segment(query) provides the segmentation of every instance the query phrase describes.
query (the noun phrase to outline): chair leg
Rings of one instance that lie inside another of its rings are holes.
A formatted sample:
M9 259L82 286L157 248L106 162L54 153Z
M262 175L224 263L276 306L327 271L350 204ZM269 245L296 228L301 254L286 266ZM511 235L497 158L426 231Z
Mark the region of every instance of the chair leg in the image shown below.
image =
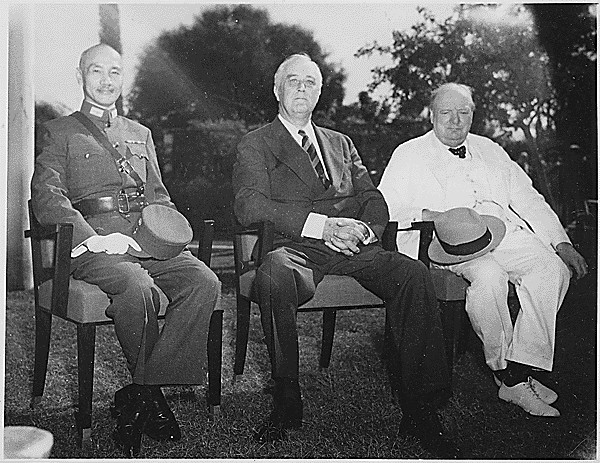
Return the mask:
M454 364L454 360L458 357L459 351L458 349L461 332L462 318L462 312L464 312L464 301L439 301L440 305L445 342L448 366L450 374L452 374Z
M236 335L236 342L234 368L234 375L242 375L244 370L247 348L249 332L250 314L250 301L241 297L237 297L237 312Z
M52 319L52 314L36 306L35 313L35 342L34 365L31 406L33 409L41 400L43 395L45 383L49 353Z
M323 321L322 344L319 366L321 369L325 369L329 367L330 363L332 349L334 336L337 310L334 310L327 309L323 311Z
M221 379L222 357L222 329L223 311L219 310L214 312L211 316L208 340L208 393L207 400L209 408L209 413L213 418L217 418L220 412L221 396Z
M473 336L477 337L473 330L468 316L465 310L465 305L463 300L459 306L457 305L455 317L455 330L458 330L458 336L456 348L456 353L457 357L461 356L472 346L471 341Z
M77 324L77 331L78 369L79 401L78 410L75 415L76 419L78 434L82 447L86 446L91 443L91 428L92 406L93 382L95 347L96 325L92 324Z

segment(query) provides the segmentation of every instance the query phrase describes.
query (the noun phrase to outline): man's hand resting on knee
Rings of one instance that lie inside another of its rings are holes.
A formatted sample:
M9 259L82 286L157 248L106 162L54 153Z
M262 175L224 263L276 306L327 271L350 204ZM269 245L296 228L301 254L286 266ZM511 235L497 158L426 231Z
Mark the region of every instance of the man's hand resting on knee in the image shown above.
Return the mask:
M341 252L347 256L351 256L360 252L358 245L366 240L370 235L369 231L363 223L357 220L349 218L328 218L325 222L322 238L327 246L337 252Z
M588 272L588 267L585 260L573 246L573 245L567 242L563 242L556 245L556 252L559 256L569 268L572 273L578 279L583 278Z

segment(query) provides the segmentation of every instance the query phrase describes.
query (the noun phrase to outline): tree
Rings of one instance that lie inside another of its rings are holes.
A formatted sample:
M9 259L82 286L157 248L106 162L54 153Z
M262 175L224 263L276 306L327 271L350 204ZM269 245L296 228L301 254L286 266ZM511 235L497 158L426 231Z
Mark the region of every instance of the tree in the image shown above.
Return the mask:
M43 124L60 116L63 115L59 110L49 103L42 101L40 102L36 102L35 107L34 141L35 151L36 158L41 150L41 143L43 135Z
M273 92L273 76L278 65L287 55L297 52L306 52L322 69L324 80L324 89L317 110L325 112L342 104L344 73L325 61L327 56L314 39L312 33L298 27L272 23L266 11L245 5L228 6L224 5L205 11L191 26L165 32L146 51L141 61L129 102L131 110L145 121L184 120L191 118L203 120L242 120L249 124L261 123L276 116L277 107Z
M422 19L407 32L393 32L393 44L389 46L374 44L360 49L357 55L368 55L375 52L391 55L394 64L376 69L370 91L385 83L392 85L388 100L396 115L422 120L427 119L430 91L445 82L460 82L473 87L476 109L472 131L501 139L521 131L528 144L536 185L550 203L554 202L543 165L540 144L553 131L556 100L550 81L547 55L537 43L534 27L526 9L520 6L494 6L462 5L453 17L439 23L425 8L419 9ZM499 12L503 12L502 21L485 21Z
M100 4L99 7L100 27L99 34L100 43L107 44L121 54L122 52L121 36L120 31L119 8L117 4ZM123 98L121 94L116 102L116 106L119 114L123 114Z
M559 110L555 118L557 133L570 142L585 143L588 139L594 147L597 143L592 140L597 125L596 94L597 72L596 21L589 4L533 4L529 6L534 16L538 36L549 57L549 62Z
M556 127L557 138L563 142L562 150L565 168L570 171L569 187L575 208L581 208L582 200L588 198L597 198L597 72L596 17L595 6L587 4L564 4L540 3L527 6L533 12L539 41L548 54L553 86L556 94L557 110L554 119Z

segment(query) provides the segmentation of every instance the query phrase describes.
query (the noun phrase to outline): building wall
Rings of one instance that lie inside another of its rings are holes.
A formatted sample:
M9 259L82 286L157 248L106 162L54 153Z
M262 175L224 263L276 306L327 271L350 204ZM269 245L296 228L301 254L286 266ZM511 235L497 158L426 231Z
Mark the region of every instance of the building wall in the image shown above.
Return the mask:
M6 287L8 291L32 287L30 247L23 234L24 230L28 228L27 201L30 197L29 184L33 172L34 156L34 100L32 75L34 54L33 45L33 32L32 6L26 4L8 5L8 106L7 181L6 230L7 237L6 270Z

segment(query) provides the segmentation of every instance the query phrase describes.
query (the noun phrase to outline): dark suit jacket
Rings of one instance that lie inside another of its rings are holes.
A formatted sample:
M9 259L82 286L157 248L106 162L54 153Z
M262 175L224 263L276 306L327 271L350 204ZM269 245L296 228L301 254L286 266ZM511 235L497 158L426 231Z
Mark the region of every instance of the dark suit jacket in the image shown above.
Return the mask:
M373 184L350 138L338 132L325 128L314 126L318 141L332 184L328 190L323 187L310 163L308 155L293 138L277 117L273 122L245 135L238 145L238 154L233 173L233 185L235 196L234 211L242 226L263 221L272 221L280 239L297 242L331 253L321 240L301 238L301 232L309 213L313 212L333 217L346 217L358 219L366 223L380 239L389 218L388 209L383 197Z

